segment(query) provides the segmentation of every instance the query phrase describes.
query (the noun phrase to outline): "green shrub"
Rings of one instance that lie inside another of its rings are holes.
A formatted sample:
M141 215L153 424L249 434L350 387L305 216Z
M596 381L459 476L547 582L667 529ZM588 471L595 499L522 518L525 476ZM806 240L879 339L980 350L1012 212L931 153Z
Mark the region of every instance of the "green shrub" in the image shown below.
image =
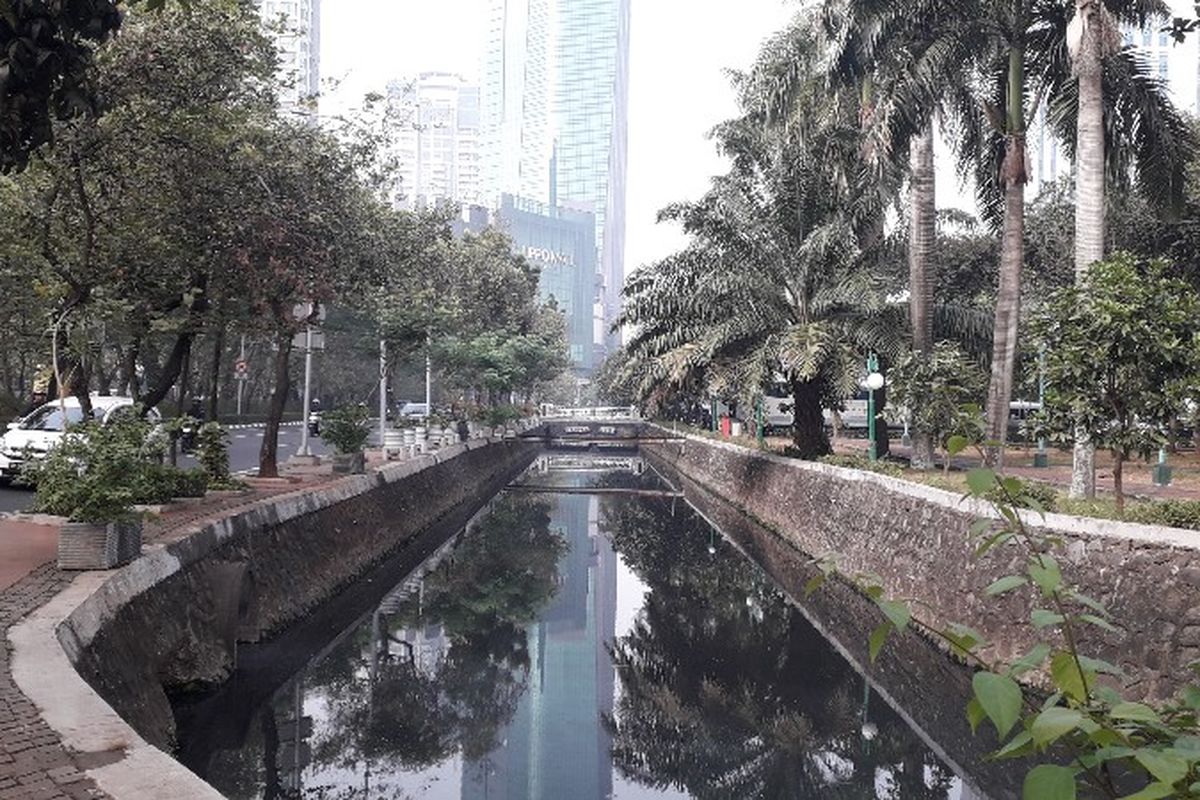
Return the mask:
M185 470L170 465L150 463L144 466L133 483L132 488L136 504L164 504L176 498L195 497L203 497L208 487L209 476L203 469Z
M821 463L839 467L868 471L895 477L901 477L905 474L903 468L894 463L882 460L873 462L866 456L834 454L821 457L816 460ZM788 447L784 454L794 457L793 452L787 452L793 448Z
M75 427L42 459L28 462L23 476L36 487L35 509L40 512L62 516L78 522L103 523L128 520L137 517L131 507L139 502L138 493L146 484L145 474L149 466L156 463L146 447L151 427L141 419L127 419L107 425L89 424Z
M227 484L230 480L230 466L227 430L216 421L204 424L197 432L195 454L198 461L209 482L216 484Z
M1021 492L1022 506L1040 507L1047 512L1055 511L1059 503L1059 493L1052 485L1036 481L1021 481ZM999 487L995 487L983 498L992 503L1007 503L1011 500L1005 496Z
M1134 522L1195 530L1200 530L1200 501L1168 500L1133 504L1126 509L1126 520Z
M369 438L368 413L366 407L354 405L340 408L323 414L321 422L321 435L323 440L335 448L338 453L349 454L360 452L366 444Z

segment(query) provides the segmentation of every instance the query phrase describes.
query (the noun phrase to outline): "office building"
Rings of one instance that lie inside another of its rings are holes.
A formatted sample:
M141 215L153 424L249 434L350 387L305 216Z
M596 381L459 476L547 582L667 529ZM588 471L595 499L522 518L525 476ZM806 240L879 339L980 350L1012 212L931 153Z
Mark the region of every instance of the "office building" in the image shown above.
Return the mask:
M570 314L587 317L593 344L600 347L600 357L588 360L592 368L620 343L608 332L619 311L620 292L624 282L629 65L630 0L489 0L487 44L480 73L483 135L483 200L492 205L505 193L557 209L573 209L594 216L595 276L575 281L592 285L592 302L574 307ZM572 329L585 325L571 317Z
M316 113L316 100L320 91L320 0L258 0L260 15L275 40L280 58L279 71L279 94L281 110L288 112Z
M397 198L399 206L409 209L431 206L447 200L465 207L481 203L480 110L480 88L455 73L427 72L408 82L393 82L388 89L388 97L397 119L393 140L401 179Z
M628 115L630 0L562 0L558 3L554 107L557 178L550 204L580 204L595 211L597 245L600 251L599 338L611 352L619 346L619 339L608 331L620 310L620 294L624 281Z
M502 194L507 193L545 203L551 201L549 168L552 151L551 82L554 0L488 0L486 46L481 69L481 104L483 128L483 179L485 204L494 207Z
M596 341L593 323L593 311L598 279L594 214L588 211L549 206L543 203L506 194L502 196L495 224L512 238L515 250L540 269L539 292L542 301L552 300L566 317L569 352L572 366L578 373L588 374L598 366L603 357L602 346Z

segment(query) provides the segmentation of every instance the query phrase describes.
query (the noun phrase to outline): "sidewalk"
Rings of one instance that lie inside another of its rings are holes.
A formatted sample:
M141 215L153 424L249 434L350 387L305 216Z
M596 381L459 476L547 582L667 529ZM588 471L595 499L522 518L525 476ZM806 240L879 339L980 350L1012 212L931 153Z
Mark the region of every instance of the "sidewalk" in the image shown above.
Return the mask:
M1173 483L1164 487L1153 484L1151 466L1139 461L1127 462L1123 471L1123 484L1126 495L1153 499L1200 500L1200 482L1197 478L1196 455L1171 457L1169 461L1174 469ZM1004 472L1018 477L1052 484L1064 490L1070 487L1071 479L1070 453L1052 451L1051 466L1044 468L1032 467L1032 452L1019 449L1011 449L1007 452ZM1097 488L1099 492L1113 493L1112 467L1107 454L1097 452ZM835 451L840 454L866 456L869 443L864 439L837 438L833 443ZM952 460L952 470L965 470L980 466L978 457L958 456ZM891 456L908 461L912 448L900 445L897 438L891 444Z
M66 751L57 735L43 722L36 707L15 687L10 670L12 654L7 630L67 587L78 573L59 571L55 562L57 551L57 529L41 522L35 517L15 517L0 516L0 705L0 800L75 800L106 797L83 772L102 764ZM182 537L200 523L217 519L269 497L316 487L333 479L327 467L303 468L282 479L246 479L251 488L245 493L223 493L198 501L167 506L158 517L145 525L144 541L148 543Z

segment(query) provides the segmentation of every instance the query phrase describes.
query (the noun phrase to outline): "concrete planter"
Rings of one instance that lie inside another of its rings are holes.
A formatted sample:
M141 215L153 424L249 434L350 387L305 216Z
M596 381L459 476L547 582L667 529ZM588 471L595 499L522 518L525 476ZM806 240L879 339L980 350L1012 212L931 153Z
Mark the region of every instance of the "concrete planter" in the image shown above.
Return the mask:
M389 429L384 431L383 443L384 457L390 459L400 454L404 446L406 432L399 430Z
M334 474L365 474L365 455L363 451L351 454L346 454L338 453L333 455L332 460L332 470Z
M142 521L132 522L115 522L104 524L73 522L64 523L58 536L58 567L65 570L83 570L110 569L127 563L140 556L142 540Z

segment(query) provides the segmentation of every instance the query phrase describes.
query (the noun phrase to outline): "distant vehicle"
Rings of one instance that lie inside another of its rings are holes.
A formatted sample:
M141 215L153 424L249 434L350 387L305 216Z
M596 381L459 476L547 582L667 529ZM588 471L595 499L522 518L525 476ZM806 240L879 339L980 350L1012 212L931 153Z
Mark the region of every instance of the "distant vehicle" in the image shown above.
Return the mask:
M428 404L424 403L409 402L404 404L401 409L401 416L405 418L426 418L429 414Z
M25 462L27 453L35 459L41 458L62 440L65 432L64 417L68 425L77 425L85 420L78 398L73 396L64 399L46 403L22 418L8 424L6 433L0 440L0 478L10 479L18 475ZM92 420L107 424L122 415L134 413L134 402L132 398L94 394L90 396L92 405ZM156 410L151 409L148 415L150 421L157 423L162 419Z
M792 407L794 402L793 397L785 386L772 386L764 395L764 425L770 432L780 432L790 429L794 422ZM839 426L843 429L867 429L867 413L868 393L866 389L862 389L854 396L844 401L842 410L838 412ZM825 426L832 427L834 421L833 410L823 409L823 417Z

